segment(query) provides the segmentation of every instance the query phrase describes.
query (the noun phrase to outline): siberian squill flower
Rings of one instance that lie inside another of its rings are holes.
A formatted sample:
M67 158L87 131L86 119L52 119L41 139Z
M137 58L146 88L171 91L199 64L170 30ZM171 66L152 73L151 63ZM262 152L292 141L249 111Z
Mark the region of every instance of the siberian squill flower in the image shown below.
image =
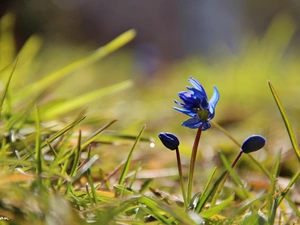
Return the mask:
M183 122L182 125L183 126L194 129L202 126L202 130L205 131L211 127L210 120L214 118L215 112L215 108L220 96L217 88L214 85L214 91L213 95L209 101L205 90L201 84L194 78L190 77L189 82L194 86L192 87L187 86L188 91L183 91L178 93L179 98L182 100L182 103L176 100L175 99L175 103L183 108L173 107L174 109L191 117L191 118Z

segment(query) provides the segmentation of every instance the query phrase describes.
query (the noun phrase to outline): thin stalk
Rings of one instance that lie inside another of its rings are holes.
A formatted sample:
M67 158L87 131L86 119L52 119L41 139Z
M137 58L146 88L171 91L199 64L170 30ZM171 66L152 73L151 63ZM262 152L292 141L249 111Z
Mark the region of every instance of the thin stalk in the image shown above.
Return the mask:
M183 198L184 202L184 206L186 210L187 208L187 204L188 206L187 201L186 194L183 178L182 167L180 155L179 150L180 149L176 148L176 152L177 162L178 166L177 164L178 169L180 182L182 193Z
M235 168L234 167L240 158L243 152L241 148L240 152L234 161L231 165L231 168Z
M193 185L194 173L195 164L197 153L199 143L202 131L202 127L201 125L198 129L194 142L194 143L191 156L188 180L188 184L187 201L189 202L191 199Z

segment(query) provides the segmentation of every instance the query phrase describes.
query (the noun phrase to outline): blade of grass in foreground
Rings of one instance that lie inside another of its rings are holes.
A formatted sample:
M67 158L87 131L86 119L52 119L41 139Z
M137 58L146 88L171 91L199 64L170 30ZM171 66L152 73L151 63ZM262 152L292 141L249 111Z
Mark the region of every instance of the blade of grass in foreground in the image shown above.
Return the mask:
M208 188L212 181L212 179L214 176L216 172L217 167L215 167L210 176L206 184L200 197L199 200L199 202L201 198L202 200L202 198L206 193ZM190 204L194 203L192 201L191 200Z
M270 221L271 221L275 218L271 218L276 215L276 211L278 200L277 191L277 186L278 178L280 170L281 155L281 151L280 150L277 154L274 164L272 173L274 178L271 182L268 192L272 195L267 204L268 204L269 220ZM275 209L275 213L274 211ZM274 196L276 197L273 197Z
M129 185L129 188L132 188L132 186L136 178L136 176L141 166L141 162L139 162L133 175L133 177Z
M76 175L73 180L73 182L74 182L83 175L86 171L90 169L93 164L99 159L99 156L98 155L94 155L88 162L77 171Z
M17 93L15 97L17 99L20 101L29 96L33 93L38 93L42 91L48 87L52 84L58 81L67 75L76 70L83 67L88 65L106 56L115 51L129 42L136 36L135 30L129 30L122 34L104 46L96 50L96 51L89 55L69 64L66 66L50 74L38 81Z
M222 161L225 167L229 173L229 174L232 178L239 186L242 190L244 194L244 198L246 199L250 197L250 194L245 187L243 183L233 169L230 165L223 152L219 151L219 154Z
M272 209L271 207L270 215L268 220L270 225L273 225L275 221L277 207L278 205L278 196L275 196L273 200Z
M125 178L128 172L130 163L132 156L134 149L135 151L136 146L139 141L142 134L145 129L146 125L144 125L140 131L134 143L133 147L132 147L128 156L125 164L121 175L119 180L118 184L123 185Z
M86 117L84 116L82 117L81 117L65 127L54 134L45 141L43 141L40 145L40 147L41 149L48 145L48 143L50 143L61 136L62 135L70 130L75 126L85 119ZM29 155L28 155L23 158L26 159L27 159L31 156ZM45 154L46 152L47 151L42 152Z
M199 214L205 205L209 197L211 197L213 194L217 189L222 180L228 175L228 171L224 171L219 177L213 185L209 190L209 191L204 194L202 198L202 195L201 198L199 202L197 204L196 209L195 211Z
M298 171L292 178L289 183L281 194L281 195L278 201L278 205L280 205L281 201L285 198L286 194L290 191L289 190L294 184L297 180L300 175L300 170L298 170Z
M41 147L40 126L40 122L38 109L39 108L35 107L36 131L36 135L35 150L36 154L37 170L36 170L38 175L40 176L42 173L42 154Z
M234 194L232 194L232 195L221 203L211 208L200 213L200 217L201 216L205 218L209 218L214 215L215 215L228 206L234 199Z
M298 159L298 160L300 164L300 152L297 141L292 128L290 122L284 109L278 95L277 94L273 86L269 80L268 82L269 86L276 103L280 112L286 127L289 137L295 153Z
M242 203L240 207L235 211L235 215L240 215L245 212L245 211L251 207L254 207L257 202L260 201L264 200L269 197L270 197L270 195L268 192L267 194L261 195L261 196L250 199L250 198L244 203Z
M156 224L187 224L192 225L201 224L203 223L197 223L193 220L197 220L198 215L189 215L189 212L187 213L183 211L181 207L176 207L176 205L170 207L166 204L165 204L158 200L157 199L145 196L138 196L136 198L138 202L144 205L144 206L139 209L146 211L149 215L151 215L159 221L158 223L153 223Z
M2 95L0 101L0 118L1 120L2 112L3 104L7 94L8 90L8 88L10 84L12 77L13 74L15 70L18 60L17 58L16 61L14 63L12 71L10 74L7 82L2 93Z
M78 168L80 162L81 146L81 130L79 130L79 134L78 138L77 149L75 150L78 150L74 152L75 157L74 160L71 170L70 175L71 177L75 177L76 173L76 171ZM68 193L71 187L72 183L70 182L69 182L66 189L65 194L69 194Z
M71 129L82 121L86 118L86 116L82 116L84 117L81 117L65 127L57 132L47 139L47 141L44 141L41 146L44 147L47 145L47 142L51 143L53 141Z
M299 219L300 217L300 212L297 206L297 204L298 203L294 202L293 201L289 196L285 196L285 198L288 203L293 210L296 214L298 217Z

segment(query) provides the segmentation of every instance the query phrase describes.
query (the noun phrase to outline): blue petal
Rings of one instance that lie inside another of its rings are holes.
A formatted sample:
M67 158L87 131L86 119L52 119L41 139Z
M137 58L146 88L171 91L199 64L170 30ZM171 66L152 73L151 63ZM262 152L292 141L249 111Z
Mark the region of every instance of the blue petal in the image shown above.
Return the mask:
M182 101L186 104L190 104L191 105L195 104L195 100L194 98L190 92L179 92L178 95Z
M209 106L209 104L206 99L203 99L200 103L202 109L207 109Z
M188 91L189 90L193 93L194 97L198 98L202 101L204 98L207 102L207 97L206 93L204 93L201 91L195 88L194 88L187 86Z
M187 99L192 98L192 94L190 92L184 91L182 91L178 93L178 96L182 99Z
M202 124L203 123L201 119L196 117L192 117L194 118L191 118L182 123L182 127L183 126L194 129L199 128Z
M217 90L216 86L214 86L214 91L213 95L210 100L209 103L213 109L215 108L217 103L218 103L220 96L218 89Z
M209 106L209 110L208 108L209 111L208 120L210 120L214 118L215 113L215 109L210 105Z
M202 130L204 131L210 128L211 126L211 124L207 121L208 122L203 122L203 125Z
M186 105L176 100L173 101L178 105L183 108L187 108Z
M173 106L174 109L191 117L193 117L197 115L197 111L195 110L183 109L176 107Z
M202 92L205 97L207 98L207 95L204 88L203 87L197 80L192 77L190 77L189 80L190 83L197 89Z

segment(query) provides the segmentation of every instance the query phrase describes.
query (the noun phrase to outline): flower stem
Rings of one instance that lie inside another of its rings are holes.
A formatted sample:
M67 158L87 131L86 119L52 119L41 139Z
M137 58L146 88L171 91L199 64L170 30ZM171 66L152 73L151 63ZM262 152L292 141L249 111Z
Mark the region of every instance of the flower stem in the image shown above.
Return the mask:
M241 149L240 152L234 161L231 165L231 168L235 168L234 167L238 161L241 156L243 152Z
M178 147L176 150L177 164L179 175L180 182L182 193L184 204L185 209L187 209L187 203L186 194L183 178L182 167L180 155Z
M192 194L193 182L194 176L194 172L195 164L197 153L199 143L202 131L202 127L201 125L198 129L194 142L194 143L191 156L188 180L188 188L187 197L187 201L190 202Z

